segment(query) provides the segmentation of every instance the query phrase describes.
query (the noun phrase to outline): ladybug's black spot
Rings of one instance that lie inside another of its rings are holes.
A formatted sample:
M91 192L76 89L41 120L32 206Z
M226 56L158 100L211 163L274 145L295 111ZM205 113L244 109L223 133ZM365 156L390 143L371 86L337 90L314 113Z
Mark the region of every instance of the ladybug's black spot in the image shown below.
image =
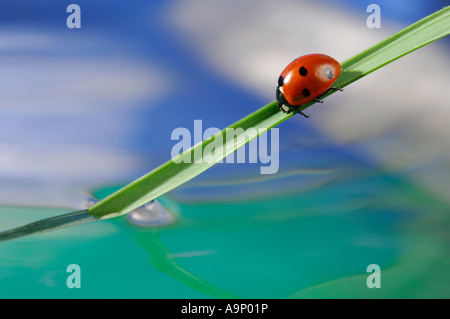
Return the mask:
M284 77L282 76L280 76L278 80L278 86L280 87L284 85Z
M303 76L306 76L308 72L306 68L303 66L301 66L299 70L299 74Z
M303 97L307 97L310 96L310 91L307 89L303 89L302 92Z
M323 72L325 76L329 79L332 79L333 77L333 73L329 67L326 67Z

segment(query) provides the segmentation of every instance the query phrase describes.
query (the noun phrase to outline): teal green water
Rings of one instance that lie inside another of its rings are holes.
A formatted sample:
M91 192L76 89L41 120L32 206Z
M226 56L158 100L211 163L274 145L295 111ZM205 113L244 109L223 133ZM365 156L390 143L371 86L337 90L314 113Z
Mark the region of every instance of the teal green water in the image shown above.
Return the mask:
M0 243L0 298L446 298L450 297L449 260L449 206L419 188L393 176L379 175L365 178L363 193L355 182L343 178L304 192L262 196L251 200L226 200L181 202L174 193L160 198L160 202L178 218L174 224L158 228L141 228L133 226L123 217L86 224ZM0 206L1 230L21 225L35 220L70 212L66 209ZM381 288L369 289L365 283L369 274L365 271L369 264L378 264L381 269ZM66 282L69 273L65 271L69 264L79 264L81 271L81 288L68 289ZM99 197L105 196L113 190L106 188L95 193Z

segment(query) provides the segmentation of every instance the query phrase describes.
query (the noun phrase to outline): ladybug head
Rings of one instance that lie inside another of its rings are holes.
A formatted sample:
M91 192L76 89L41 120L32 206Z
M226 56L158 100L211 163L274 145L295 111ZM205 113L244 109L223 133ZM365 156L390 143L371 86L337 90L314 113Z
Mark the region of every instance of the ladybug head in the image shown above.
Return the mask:
M285 112L289 112L290 110L290 106L280 89L280 86L277 86L276 91L276 98L278 105L279 109Z

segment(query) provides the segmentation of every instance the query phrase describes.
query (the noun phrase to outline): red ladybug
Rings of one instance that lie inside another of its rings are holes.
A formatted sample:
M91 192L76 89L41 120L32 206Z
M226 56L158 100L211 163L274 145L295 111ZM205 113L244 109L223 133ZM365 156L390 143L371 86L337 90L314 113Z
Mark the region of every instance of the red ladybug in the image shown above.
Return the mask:
M290 113L294 110L307 117L310 117L297 109L298 107L313 101L322 103L319 97L331 90L343 90L339 88L331 88L332 84L336 81L341 71L341 65L336 60L329 56L322 54L310 54L298 58L291 62L282 72L278 80L278 85L276 91L276 98L279 107L283 112Z

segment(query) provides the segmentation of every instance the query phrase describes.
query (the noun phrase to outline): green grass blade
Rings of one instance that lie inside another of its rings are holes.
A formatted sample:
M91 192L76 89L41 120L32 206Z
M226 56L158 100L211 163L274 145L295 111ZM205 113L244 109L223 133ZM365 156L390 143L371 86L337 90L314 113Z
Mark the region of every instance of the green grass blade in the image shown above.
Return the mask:
M366 50L341 63L343 71L336 83L335 86L343 87L395 60L434 41L446 36L450 33L450 5L424 18L400 31Z
M213 136L213 137L198 144L144 176L122 188L115 193L98 203L89 209L89 213L100 218L107 216L107 218L126 213L147 203L198 175L237 149L279 123L291 116L284 113L280 112L274 101L260 109ZM225 142L216 149L214 153L208 151L208 145L218 139ZM243 131L226 141L226 131L235 128L239 128ZM185 158L191 159L191 163L174 163ZM210 156L211 161L207 161L203 160L205 156ZM201 163L196 163L196 161L201 161Z
M88 214L86 210L82 210L44 219L19 227L4 231L0 232L0 241L4 241L13 239L33 234L41 233L86 223L91 222L99 220L93 216Z
M216 148L214 153L208 152L209 144L226 135L226 129L209 139L202 142L140 178L124 187L87 210L90 214L98 218L108 218L123 214L137 208L188 181L209 168L222 159L266 131L293 116L281 112L274 101L230 126L230 128L242 128L243 132L235 136L237 140L229 139L224 139L224 143L220 149ZM342 63L343 71L334 86L343 87L353 82L387 64L409 53L450 33L450 6L439 11L415 23L359 54ZM195 159L190 163L174 163L183 158ZM212 160L196 163L195 160L203 160L198 154L202 154ZM302 108L305 109L315 103L309 103Z

